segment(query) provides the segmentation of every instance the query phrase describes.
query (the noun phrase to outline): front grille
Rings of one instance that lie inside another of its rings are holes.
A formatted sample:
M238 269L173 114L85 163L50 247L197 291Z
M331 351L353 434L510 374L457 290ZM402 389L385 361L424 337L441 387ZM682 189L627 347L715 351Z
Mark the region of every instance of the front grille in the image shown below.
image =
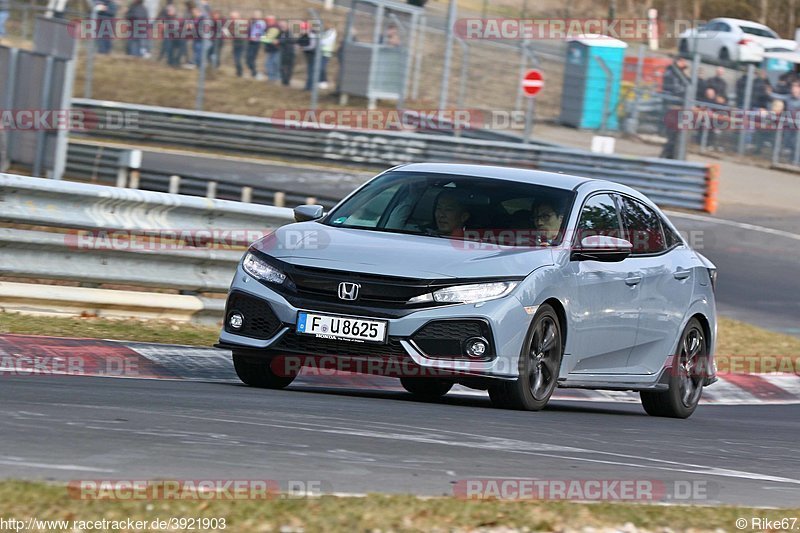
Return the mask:
M412 335L413 343L429 357L464 359L477 360L464 355L464 341L472 337L483 337L489 341L489 351L483 359L489 359L493 354L493 347L491 331L489 324L482 320L434 320L425 325Z
M397 339L390 338L388 344L370 344L317 338L309 335L302 335L289 331L275 344L269 348L274 352L287 352L311 355L329 355L347 357L367 357L396 358L403 359L408 357L405 350Z
M281 326L281 322L266 301L260 299L241 292L236 291L229 295L226 306L225 332L258 339L270 339L278 332ZM228 323L230 316L235 312L242 314L244 318L243 326L238 330L231 328Z
M301 297L334 301L339 301L338 294L339 283L343 281L358 283L360 287L358 299L359 304L387 307L406 307L409 299L432 291L432 281L409 278L381 276L377 275L324 269L293 265L288 265L287 272L295 285L297 295Z

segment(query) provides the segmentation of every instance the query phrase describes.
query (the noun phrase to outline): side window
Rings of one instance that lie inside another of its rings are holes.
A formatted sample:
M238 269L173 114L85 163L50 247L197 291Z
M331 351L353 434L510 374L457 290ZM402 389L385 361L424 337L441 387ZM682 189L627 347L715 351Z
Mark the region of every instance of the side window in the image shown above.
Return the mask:
M659 253L666 249L664 234L659 215L647 206L638 201L622 196L623 218L626 228L626 234L629 240L633 245L633 255L639 255Z
M682 240L680 236L662 219L661 220L661 225L663 229L665 238L665 245L667 249L669 249L677 245L682 244Z
M612 197L607 194L600 194L591 197L585 204L582 210L578 226L578 242L587 237L598 235L621 237L621 232L617 207Z

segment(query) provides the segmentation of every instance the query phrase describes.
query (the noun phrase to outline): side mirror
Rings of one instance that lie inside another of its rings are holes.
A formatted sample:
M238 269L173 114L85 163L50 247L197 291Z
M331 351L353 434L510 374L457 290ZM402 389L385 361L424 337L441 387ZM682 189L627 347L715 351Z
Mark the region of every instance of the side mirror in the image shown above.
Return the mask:
M579 247L573 248L571 255L571 260L581 261L588 260L604 262L620 262L630 256L633 246L629 241L614 237L598 235L586 237L582 239Z
M323 206L315 205L301 205L293 209L294 217L296 222L301 222L317 220L323 217L324 211Z

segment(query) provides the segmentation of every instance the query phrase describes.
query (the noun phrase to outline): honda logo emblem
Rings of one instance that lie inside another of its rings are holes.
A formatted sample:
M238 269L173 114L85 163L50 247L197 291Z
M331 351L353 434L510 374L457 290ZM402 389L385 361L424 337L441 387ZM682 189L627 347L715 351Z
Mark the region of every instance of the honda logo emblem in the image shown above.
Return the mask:
M345 300L352 301L357 299L359 294L360 285L356 283L348 282L341 282L338 287L338 296L341 300Z

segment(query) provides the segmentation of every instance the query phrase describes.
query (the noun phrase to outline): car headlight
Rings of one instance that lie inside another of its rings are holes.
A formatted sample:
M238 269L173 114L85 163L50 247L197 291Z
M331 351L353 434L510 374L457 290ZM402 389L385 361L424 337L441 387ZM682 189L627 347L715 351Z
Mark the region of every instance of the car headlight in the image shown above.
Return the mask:
M279 270L270 265L250 252L247 252L242 263L243 269L249 274L257 279L276 284L281 284L286 280L286 275Z
M407 302L411 304L427 302L448 303L473 303L485 301L503 297L513 290L519 283L510 281L508 282L495 282L456 286L444 288L433 292L412 298Z

